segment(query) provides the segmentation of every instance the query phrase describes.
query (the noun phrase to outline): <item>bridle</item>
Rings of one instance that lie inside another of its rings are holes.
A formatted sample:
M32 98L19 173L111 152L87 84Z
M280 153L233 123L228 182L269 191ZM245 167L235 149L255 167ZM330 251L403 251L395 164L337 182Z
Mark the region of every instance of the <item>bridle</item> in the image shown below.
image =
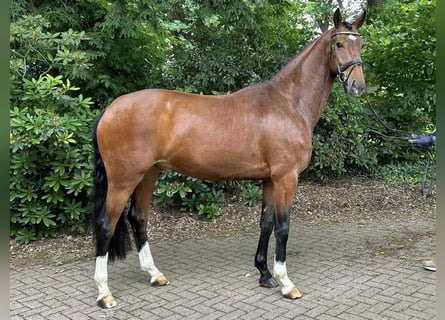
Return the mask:
M340 82L346 90L347 83L351 74L355 67L359 65L363 65L363 61L360 58L354 59L350 61L340 65L336 52L336 48L335 43L336 42L332 41L331 46L331 53L333 56L337 67L338 73L338 78ZM331 35L331 39L336 36L342 34L347 35L360 36L360 34L356 32L336 32ZM352 67L346 76L345 71L351 67Z

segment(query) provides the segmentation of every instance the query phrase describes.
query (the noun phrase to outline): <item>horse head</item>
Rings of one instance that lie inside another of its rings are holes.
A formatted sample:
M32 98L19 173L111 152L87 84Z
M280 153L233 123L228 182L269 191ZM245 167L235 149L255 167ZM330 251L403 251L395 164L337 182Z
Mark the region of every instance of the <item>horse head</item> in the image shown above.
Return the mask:
M330 66L332 73L338 75L340 81L344 87L347 94L354 96L359 96L365 92L365 82L363 72L361 56L361 51L363 47L363 41L357 30L361 27L365 20L366 16L366 12L364 12L352 23L342 21L342 17L338 8L334 14L333 20L334 26L330 35L331 37L331 55Z

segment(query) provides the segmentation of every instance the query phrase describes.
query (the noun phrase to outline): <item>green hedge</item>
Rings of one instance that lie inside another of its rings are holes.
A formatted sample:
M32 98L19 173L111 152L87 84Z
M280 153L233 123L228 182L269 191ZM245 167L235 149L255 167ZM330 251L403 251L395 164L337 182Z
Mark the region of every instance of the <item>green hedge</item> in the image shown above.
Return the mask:
M91 125L95 114L120 94L148 87L162 87L197 93L230 92L268 77L314 37L316 28L305 24L304 16L332 17L331 8L320 8L293 1L238 1L210 2L169 0L163 1L80 1L66 7L61 1L47 2L16 0L11 6L10 43L10 78L11 82L10 115L10 186L11 236L24 243L43 237L52 236L61 228L83 231L89 218L92 175ZM389 127L417 133L430 130L435 118L435 45L434 18L435 2L429 0L403 1L387 0L380 8L370 11L370 21L361 30L366 46L363 56L367 85L371 89L368 98ZM374 132L389 133L376 122L366 107L364 98L347 100L342 88L336 84L321 119L314 132L312 161L304 174L314 176L323 180L345 174L355 174L381 176L381 167L390 168L401 175L409 175L411 165L419 167L422 155L412 150L408 143L383 138ZM215 183L186 177L170 172L162 175L158 182L154 200L159 205L178 206L181 210L197 212L201 217L214 218L220 214L219 204L228 190L234 188L242 193L245 205L255 205L260 198L259 181Z
M91 193L91 164L92 150L90 128L94 115L90 108L92 102L90 98L85 98L80 94L76 96L68 95L80 89L70 85L69 80L63 81L62 76L54 77L47 75L31 81L25 79L21 99L14 100L21 105L11 105L10 116L10 191L11 235L21 242L26 243L41 237L54 236L58 226L67 225L74 231L84 231L85 221L89 214L89 197Z

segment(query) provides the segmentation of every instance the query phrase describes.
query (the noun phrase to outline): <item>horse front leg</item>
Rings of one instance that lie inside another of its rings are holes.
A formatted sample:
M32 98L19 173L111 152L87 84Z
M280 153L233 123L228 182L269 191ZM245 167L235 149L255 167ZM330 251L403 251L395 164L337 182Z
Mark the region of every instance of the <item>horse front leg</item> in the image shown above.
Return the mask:
M287 273L286 258L286 251L290 222L290 209L296 189L297 181L294 174L288 178L283 180L278 183L274 184L274 196L276 212L275 227L275 235L276 241L275 256L273 274L276 280L280 283L283 296L292 299L300 298L302 294L289 278Z
M273 228L275 224L275 212L273 206L268 206L264 200L265 188L263 184L263 203L262 208L260 225L261 231L257 249L255 257L255 267L259 270L260 274L259 282L261 286L271 288L277 287L279 285L277 281L273 278L267 266L267 256L269 241Z
M274 263L273 274L282 287L281 288L282 295L286 297L292 299L300 298L302 294L289 278L287 273L286 258L286 249L289 231L289 226L290 216L289 211L285 213L279 213L277 214L275 230L276 244L275 258Z

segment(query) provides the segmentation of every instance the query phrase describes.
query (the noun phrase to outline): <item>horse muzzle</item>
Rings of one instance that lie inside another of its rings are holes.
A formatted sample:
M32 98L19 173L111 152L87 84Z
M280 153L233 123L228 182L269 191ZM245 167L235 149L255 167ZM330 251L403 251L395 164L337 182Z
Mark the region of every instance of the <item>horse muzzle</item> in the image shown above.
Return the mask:
M365 87L364 83L362 83L354 79L348 79L351 80L347 82L346 85L346 90L347 94L356 97L361 96L365 91Z

